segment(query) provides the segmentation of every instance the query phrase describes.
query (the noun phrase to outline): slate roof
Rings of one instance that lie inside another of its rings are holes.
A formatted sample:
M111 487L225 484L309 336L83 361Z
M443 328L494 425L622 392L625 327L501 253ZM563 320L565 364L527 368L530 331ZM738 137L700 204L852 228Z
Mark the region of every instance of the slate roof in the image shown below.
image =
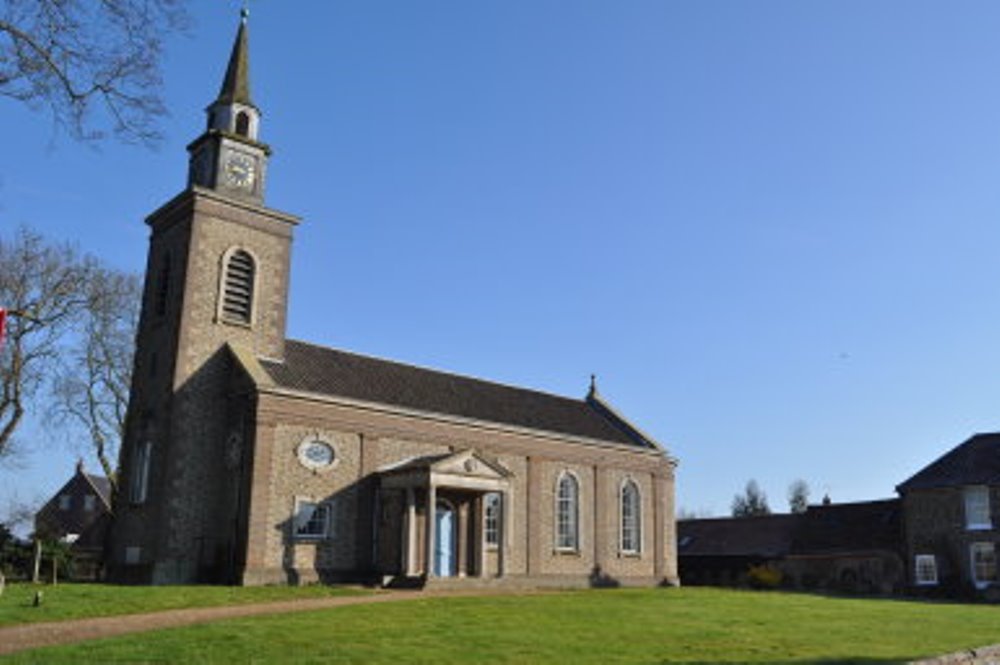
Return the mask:
M913 490L970 485L1000 485L1000 433L987 433L975 435L963 443L949 451L896 487L902 493Z
M106 477L92 474L84 472L90 482L109 508L111 504L111 485L110 480Z
M721 556L774 558L783 557L790 551L794 530L798 522L798 515L780 514L774 515L748 517L681 520L677 521L678 552L680 556Z
M793 535L792 554L826 554L852 552L877 549L886 550L898 550L902 539L900 513L901 502L898 498L864 502L809 506L807 511L801 515Z
M260 358L261 365L278 386L296 390L334 396L428 412L651 448L657 447L631 427L589 400L579 400L351 353L287 339L284 362Z

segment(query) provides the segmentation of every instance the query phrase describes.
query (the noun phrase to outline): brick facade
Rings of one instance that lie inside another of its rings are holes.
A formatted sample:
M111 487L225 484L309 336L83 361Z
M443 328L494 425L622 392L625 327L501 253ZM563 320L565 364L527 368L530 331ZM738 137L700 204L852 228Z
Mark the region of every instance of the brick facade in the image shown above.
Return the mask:
M151 234L129 414L122 449L123 480L107 554L112 576L120 581L176 583L207 581L248 584L435 576L441 560L459 569L457 575L569 584L677 582L673 508L675 460L615 412L593 390L586 400L573 400L288 342L285 336L292 233L299 219L262 205L268 147L256 141L259 116L246 83L246 35L241 26L220 97L209 109L209 130L192 144L191 185L148 218ZM579 547L569 553L555 548L556 484L561 473L572 473L579 483L578 511ZM640 548L627 554L620 552L621 486L627 479L640 489ZM494 492L503 498L501 546L491 550L483 545L485 495ZM239 149L252 150L256 177L228 180L225 162ZM228 261L237 252L248 257L251 273L231 282ZM252 303L247 322L226 318L230 297ZM303 451L312 441L321 457L331 450L334 463L312 464ZM249 135L227 124L241 114L250 114ZM291 362L289 344L307 359ZM447 466L465 459L469 470ZM407 477L393 471L409 464Z

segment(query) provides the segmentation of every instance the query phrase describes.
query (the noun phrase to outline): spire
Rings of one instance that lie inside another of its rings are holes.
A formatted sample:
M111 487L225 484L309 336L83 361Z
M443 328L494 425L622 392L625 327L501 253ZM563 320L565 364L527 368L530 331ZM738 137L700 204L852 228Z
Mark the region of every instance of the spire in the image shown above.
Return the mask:
M219 103L240 103L253 106L250 96L249 75L249 64L247 26L248 10L244 7L241 11L241 21L232 50L225 76L217 101Z

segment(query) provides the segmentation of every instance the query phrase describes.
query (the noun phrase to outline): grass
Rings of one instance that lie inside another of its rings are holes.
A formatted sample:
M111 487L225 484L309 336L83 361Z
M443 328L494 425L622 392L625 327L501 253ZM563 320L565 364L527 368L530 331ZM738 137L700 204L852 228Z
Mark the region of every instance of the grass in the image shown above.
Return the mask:
M328 597L363 592L358 589L321 586L290 587L286 586L254 587L175 586L171 587L151 587L117 586L101 584L60 584L56 586L15 583L8 584L4 593L0 597L0 626L16 624L118 615L186 608L232 605L304 598ZM33 607L35 590L43 591L43 601L40 607Z
M362 605L311 612L231 620L29 652L11 657L11 662L40 663L118 662L197 663L397 663L536 662L611 663L891 663L1000 642L1000 608L994 606L837 598L798 594L696 589L599 590L522 596L433 598L378 605Z

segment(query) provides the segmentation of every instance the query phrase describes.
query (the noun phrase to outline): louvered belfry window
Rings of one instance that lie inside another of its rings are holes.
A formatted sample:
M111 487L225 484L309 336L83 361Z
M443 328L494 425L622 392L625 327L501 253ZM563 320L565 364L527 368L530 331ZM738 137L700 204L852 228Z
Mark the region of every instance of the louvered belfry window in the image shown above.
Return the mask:
M255 264L250 254L243 250L236 250L231 255L226 265L222 310L224 319L228 321L247 324L251 323L254 289Z

